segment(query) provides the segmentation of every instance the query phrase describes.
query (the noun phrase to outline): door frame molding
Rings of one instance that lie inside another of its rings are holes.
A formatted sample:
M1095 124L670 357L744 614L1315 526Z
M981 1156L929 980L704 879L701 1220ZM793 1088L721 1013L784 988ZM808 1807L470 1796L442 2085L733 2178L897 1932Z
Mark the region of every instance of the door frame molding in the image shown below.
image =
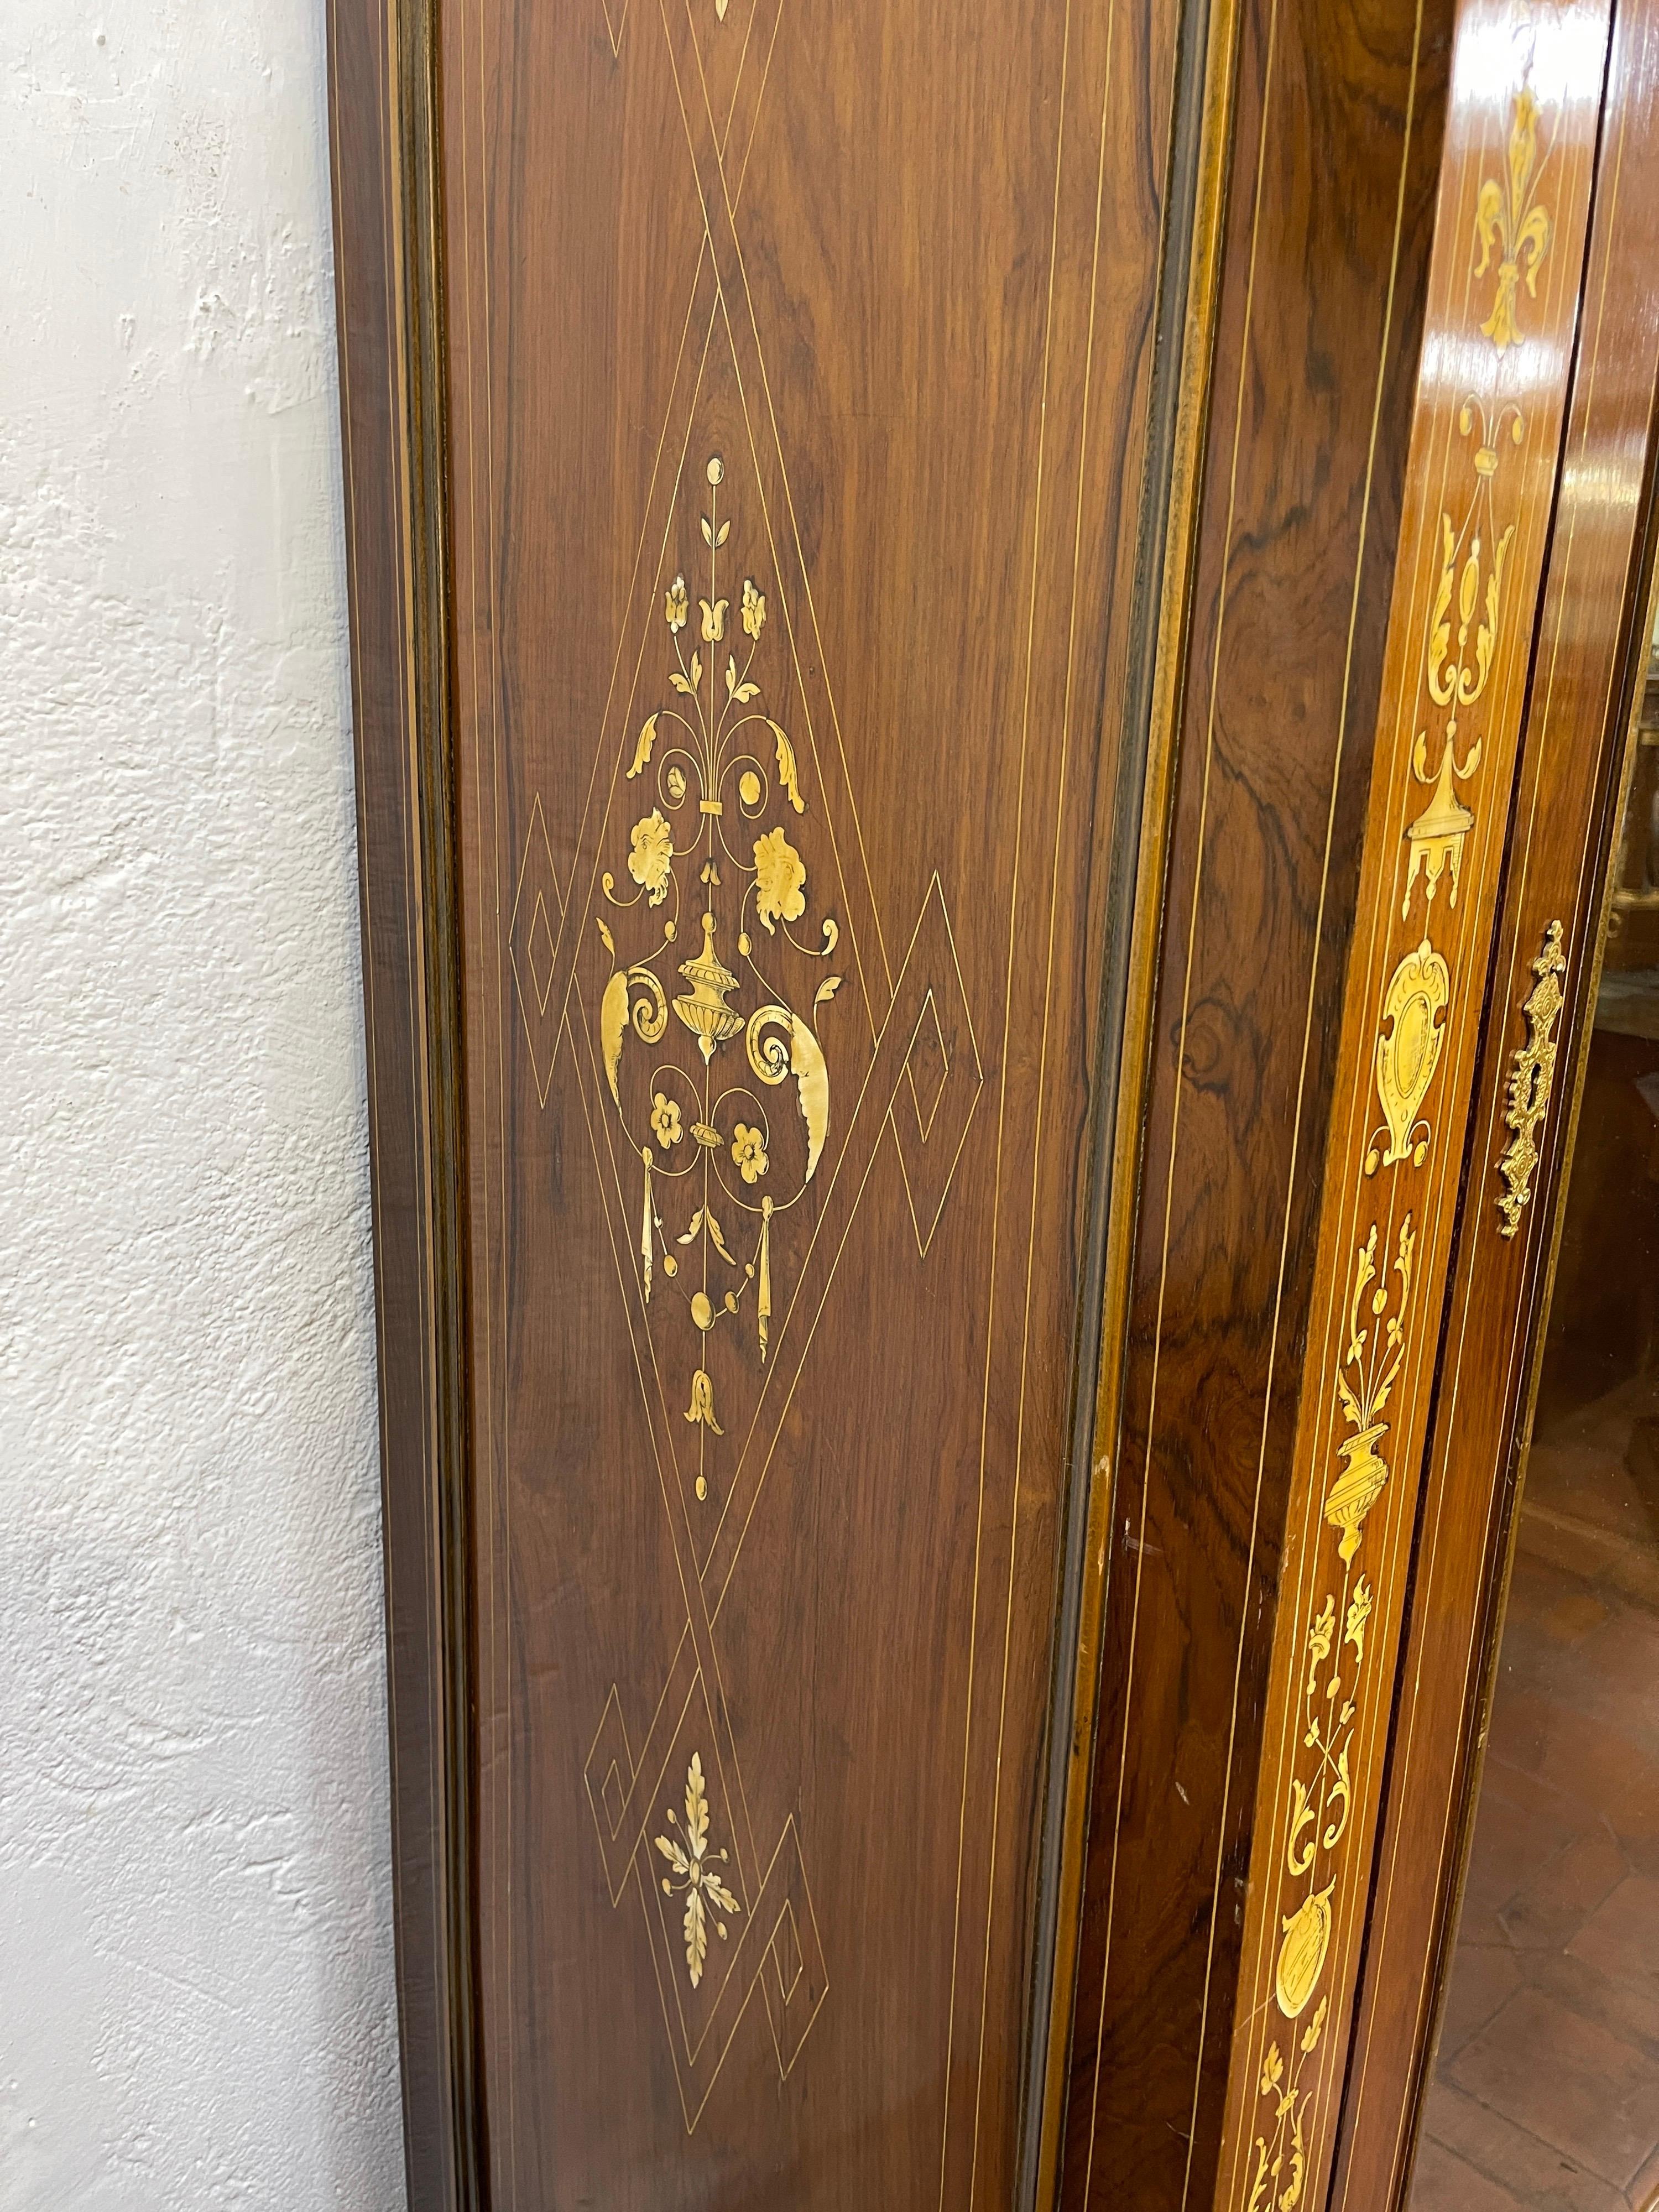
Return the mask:
M1351 2069L1338 2128L1331 2212L1404 2205L1455 1947L1608 915L1620 828L1636 748L1656 607L1659 479L1659 8L1653 0L1617 0L1605 81L1596 180L1556 497L1493 940L1468 1145L1418 1508ZM1529 1198L1500 1172L1515 1131L1505 1117L1518 1058L1539 1029L1536 999L1553 943L1566 961L1553 1036L1557 1076L1537 1123ZM1484 1381L1474 1395L1457 1387L1471 1362Z
M1464 0L1457 19L1429 288L1336 1079L1322 1167L1315 1294L1302 1360L1285 1541L1276 1602L1217 2203L1225 2212L1254 2212L1287 2183L1292 2202L1327 2203L1356 2045L1390 1732L1407 1632L1423 1459L1434 1419L1456 1226L1474 1131L1486 1001L1498 933L1533 648L1544 605L1556 489L1566 453L1572 351L1587 265L1610 5L1583 0L1553 40L1510 0Z
M395 1920L407 2184L410 2212L480 2212L485 2136L476 2006L476 1903L471 1816L477 1764L472 1724L471 1395L467 1322L459 915L450 655L449 476L446 447L437 0L328 0L328 65L379 1356Z

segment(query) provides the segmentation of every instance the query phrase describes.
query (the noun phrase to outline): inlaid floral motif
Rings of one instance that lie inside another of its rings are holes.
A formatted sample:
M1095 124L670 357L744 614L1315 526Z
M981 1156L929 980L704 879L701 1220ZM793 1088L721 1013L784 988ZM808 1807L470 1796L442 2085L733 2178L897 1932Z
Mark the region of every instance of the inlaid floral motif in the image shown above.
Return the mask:
M678 1836L657 1836L654 1845L670 1864L672 1872L661 1879L664 1893L684 1898L683 1930L689 1979L694 1990L700 1984L705 1966L710 1922L719 1939L725 1942L728 1930L721 1914L735 1918L742 1911L738 1900L715 1867L730 1863L726 1850L710 1853L708 1808L700 1753L693 1752L688 1771L683 1827L672 1808L665 1814L668 1823L678 1830Z
M595 927L614 965L599 1004L599 1048L607 1085L641 1174L639 1280L647 1304L670 1291L690 1323L684 1419L697 1430L696 1499L712 1494L708 1439L726 1434L715 1403L735 1385L708 1340L750 1320L760 1360L767 1358L774 1300L774 1231L811 1185L829 1132L831 1075L814 1024L841 982L835 973L801 980L801 962L829 963L840 938L833 915L821 919L816 941L796 935L811 897L808 861L794 841L808 806L792 737L767 700L774 642L766 592L754 574L725 570L734 520L720 510L726 465L718 454L706 462L707 504L696 518L703 552L677 568L661 601L668 642L664 691L639 724L625 780L654 779L654 801L629 828L625 871L637 891L624 896L607 870ZM647 1088L622 1081L629 1037L653 1050ZM771 1119L771 1094L792 1083L799 1125ZM665 1211L670 1194L689 1178L680 1228ZM641 909L666 908L655 939L638 932ZM625 951L617 942L627 927L636 934ZM725 1057L742 1040L738 1066Z
M738 1122L735 1128L731 1150L732 1157L745 1183L752 1185L768 1170L769 1161L761 1129Z
M806 877L805 865L781 828L771 830L755 842L754 854L757 882L756 907L758 918L770 933L778 921L791 921L799 919L805 909L804 890Z
M628 865L630 876L646 891L649 904L659 905L666 898L672 858L672 833L666 821L654 810L633 825Z

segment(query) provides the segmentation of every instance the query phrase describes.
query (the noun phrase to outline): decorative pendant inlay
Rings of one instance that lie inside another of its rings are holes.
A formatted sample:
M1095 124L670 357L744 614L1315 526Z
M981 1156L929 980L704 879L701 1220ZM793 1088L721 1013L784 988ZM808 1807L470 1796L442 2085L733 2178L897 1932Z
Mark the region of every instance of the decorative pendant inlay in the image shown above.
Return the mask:
M1321 1986L1330 1946L1339 1868L1335 1855L1347 1828L1358 1778L1352 1765L1354 1729L1361 1711L1367 1630L1376 1597L1370 1580L1352 1571L1364 1520L1389 1480L1389 1468L1376 1447L1389 1425L1382 1418L1404 1359L1416 1237L1409 1213L1399 1230L1391 1267L1379 1271L1380 1225L1375 1222L1355 1256L1343 1363L1337 1377L1338 1404L1353 1432L1337 1447L1342 1469L1326 1492L1323 1518L1340 1535L1340 1583L1326 1589L1305 1632L1299 1754L1292 1777L1283 1870L1290 1883L1306 1886L1298 1903L1282 1915L1273 1972L1273 2002L1285 2023L1298 2021ZM1289 2040L1289 2057L1271 2039L1258 2085L1260 2096L1273 2100L1271 2125L1254 2139L1255 2160L1245 2212L1291 2212L1300 2201L1305 2172L1308 2106L1319 2081L1304 2080L1305 2068L1321 2042L1330 2002L1323 1994L1304 2030Z
M1426 938L1397 964L1385 995L1382 1012L1383 1030L1375 1047L1376 1085L1387 1125L1388 1146L1379 1152L1374 1139L1364 1162L1366 1174L1408 1159L1420 1168L1433 1132L1419 1114L1436 1072L1443 1046L1444 1031L1440 1018L1449 998L1450 979L1447 963Z
M1505 1187L1496 1200L1503 1219L1499 1234L1513 1239L1532 1194L1532 1178L1540 1157L1535 1134L1548 1109L1558 1052L1555 1027L1565 1001L1560 981L1567 965L1562 945L1564 925L1559 918L1548 923L1540 955L1531 963L1535 980L1522 1006L1528 1030L1526 1043L1516 1048L1508 1089L1504 1121L1513 1137L1498 1164Z
M1437 767L1431 768L1426 730L1418 732L1413 752L1413 773L1419 782L1433 787L1429 805L1405 830L1411 853L1401 913L1406 918L1419 871L1424 875L1425 902L1431 903L1443 873L1447 877L1449 904L1455 906L1463 847L1476 817L1457 797L1455 787L1473 775L1480 765L1483 743L1478 733L1458 759L1458 716L1480 702L1486 690L1503 627L1504 570L1516 529L1512 521L1499 532L1492 509L1492 489L1504 437L1517 446L1524 434L1524 419L1514 406L1505 406L1490 427L1482 404L1471 398L1460 410L1459 425L1466 439L1480 428L1474 459L1475 490L1460 529L1454 531L1449 514L1442 510L1439 579L1430 618L1426 684L1434 703L1450 709L1443 734Z
M599 1012L600 1049L611 1097L643 1175L639 1251L643 1295L649 1304L659 1272L676 1287L696 1335L684 1419L706 1439L722 1437L707 1348L711 1333L751 1313L760 1360L768 1355L774 1296L773 1224L799 1201L815 1175L829 1131L831 1079L816 1030L767 972L756 929L810 960L829 961L840 939L837 921L826 915L817 945L802 941L791 927L807 912L807 867L780 819L750 842L727 824L758 822L774 805L786 817L806 813L793 741L767 710L757 665L768 622L767 597L752 575L743 577L732 625L732 598L721 595L721 561L733 524L719 512L725 464L714 455L705 467L709 504L700 518L708 590L695 600L682 569L664 592L663 617L672 645L668 702L653 708L639 729L628 779L654 772L657 803L632 824L626 867L637 890L623 899L610 871L601 878L605 900L614 910L673 905L657 944L611 974ZM670 1011L697 1045L700 1073L670 1057L651 1069L649 1115L638 1128L623 1099L621 1075L629 1033L649 1048L663 1045ZM677 967L688 988L671 998L656 970L678 936L683 872L696 867L703 899L701 950ZM804 1139L785 1190L756 1194L755 1185L787 1156L763 1098L793 1076ZM665 1189L689 1182L690 1199L682 1231L662 1212ZM747 1066L717 1082L716 1057L742 1035ZM842 980L832 973L817 982L811 1009L829 1006ZM723 927L747 975L726 966L718 949ZM595 918L605 949L616 955L614 933L603 912ZM695 1495L709 1498L710 1473L700 1458ZM682 1288L677 1279L696 1266L701 1279Z
M1336 1378L1337 1396L1344 1416L1355 1432L1337 1447L1344 1468L1326 1495L1325 1522L1342 1534L1338 1553L1346 1567L1360 1547L1364 1521L1389 1480L1389 1468L1376 1447L1389 1425L1382 1419L1405 1353L1404 1316L1412 1282L1415 1238L1409 1213L1400 1230L1393 1270L1399 1285L1392 1312L1387 1279L1377 1281L1377 1227L1375 1223L1357 1256L1345 1358Z
M1367 866L1364 925L1378 957L1362 971L1382 1001L1349 1006L1327 1172L1322 1297L1303 1374L1315 1392L1291 1517L1298 1609L1285 1617L1271 1694L1288 1730L1260 1919L1252 1932L1245 2050L1232 2111L1255 2113L1225 2188L1231 2212L1290 2212L1325 2199L1350 2031L1364 1884L1371 1864L1388 1695L1403 1602L1397 1517L1409 1515L1414 1494L1389 1501L1396 1468L1411 1483L1428 1422L1430 1364L1467 1121L1476 987L1489 955L1503 829L1525 694L1527 653L1547 541L1547 514L1534 513L1559 454L1573 286L1537 286L1557 231L1579 252L1589 206L1583 178L1552 158L1551 126L1582 143L1577 112L1540 104L1530 86L1532 17L1518 9L1506 26L1522 47L1510 77L1504 174L1482 177L1480 152L1456 156L1457 206L1475 191L1474 243L1437 239L1431 295L1437 359L1467 383L1448 393L1424 358L1410 467L1425 495L1409 563L1402 560L1389 647L1392 720L1379 744L1369 830L1383 870ZM1553 1076L1564 957L1553 924L1525 1006L1528 1034L1511 1073L1500 1208L1510 1236L1528 1200ZM1424 1183L1404 1218L1369 1179L1402 1167ZM1352 1118L1370 1079L1384 1124L1362 1139ZM1456 1058L1431 1124L1424 1111L1451 1036ZM1421 1224L1431 1308L1420 1317L1413 1304ZM1516 359L1533 301L1540 342ZM1370 1516L1381 1525L1359 1571Z

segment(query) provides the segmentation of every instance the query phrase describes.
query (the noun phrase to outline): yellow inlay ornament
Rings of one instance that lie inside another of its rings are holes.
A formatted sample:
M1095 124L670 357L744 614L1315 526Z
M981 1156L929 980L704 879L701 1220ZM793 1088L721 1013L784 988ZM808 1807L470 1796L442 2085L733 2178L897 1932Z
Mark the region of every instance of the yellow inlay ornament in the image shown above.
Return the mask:
M672 653L665 671L667 688L636 728L626 780L653 779L657 802L631 824L625 868L638 891L624 898L611 870L599 881L611 909L670 907L654 942L626 961L605 913L594 918L613 969L602 993L598 1030L605 1084L642 1173L638 1256L640 1288L647 1305L666 1277L701 1338L741 1312L752 1312L759 1363L768 1359L774 1307L774 1231L812 1183L830 1129L830 1067L814 1027L761 966L777 952L827 964L841 938L835 916L823 915L817 944L794 933L809 905L809 865L792 840L808 810L794 745L785 727L766 708L759 653L769 631L767 594L750 574L737 588L722 564L733 520L719 511L726 466L718 453L707 459L696 592L679 568L660 601ZM700 1501L709 1496L708 1438L724 1435L700 1347L684 1418L699 1430L695 1488ZM695 869L700 886L701 948L678 964L678 994L656 972L681 928L682 869ZM647 1046L663 1047L671 1014L696 1044L700 1066L665 1049L647 1079L623 1089L623 1059L630 1033ZM769 1118L766 1093L793 1077L805 1141L799 1152ZM677 1237L659 1210L666 1195L689 1177L690 1225ZM813 977L811 1012L832 1002L841 975ZM747 1068L721 1060L723 1048L742 1036ZM736 831L737 815L760 819L752 840ZM714 1215L716 1202L734 1231L729 1243ZM741 975L721 958L720 945L732 946ZM670 1246L702 1246L684 1261Z
M1426 902L1431 903L1443 874L1449 881L1449 903L1455 906L1463 846L1476 817L1456 795L1455 786L1473 775L1481 762L1482 739L1478 732L1458 759L1459 714L1477 706L1486 690L1502 629L1504 574L1516 529L1512 521L1499 532L1492 501L1504 436L1517 446L1524 434L1523 417L1512 406L1501 409L1495 425L1489 424L1483 404L1471 398L1460 410L1459 427L1465 439L1479 431L1474 461L1475 488L1460 529L1454 531L1449 514L1442 511L1440 571L1429 625L1426 682L1433 702L1450 710L1444 726L1437 768L1431 768L1427 730L1418 732L1411 761L1417 781L1433 787L1428 807L1406 829L1411 858L1400 913L1406 917L1420 871L1425 879Z
M1478 278L1487 272L1495 247L1498 253L1497 290L1491 313L1480 327L1501 353L1523 340L1517 318L1517 289L1523 280L1529 298L1535 298L1538 272L1551 242L1551 222L1547 210L1533 200L1538 167L1538 104L1529 88L1523 84L1517 94L1508 141L1505 183L1489 178L1480 186L1474 226L1480 254L1473 273Z
M708 1851L708 1811L700 1753L693 1752L690 1765L685 1795L685 1821L678 1839L663 1835L654 1838L656 1848L670 1863L672 1874L662 1878L662 1890L668 1895L682 1894L685 1899L683 1929L689 1978L694 1990L701 1983L707 1955L708 1923L712 1917L716 1935L724 1942L728 1930L720 1914L738 1917L742 1907L714 1863L729 1864L729 1853L722 1848L716 1855ZM671 1808L665 1815L670 1826L679 1826L676 1812Z
M1283 1938L1275 1968L1275 1990L1279 2009L1289 2019L1297 2018L1311 1997L1326 1960L1331 1929L1331 1897L1334 1886L1334 1881L1319 1892L1310 1893L1294 1913L1283 1920Z
M1343 1466L1324 1498L1324 1519L1340 1533L1340 1588L1327 1589L1305 1628L1305 1677L1301 1685L1300 1755L1291 1781L1283 1866L1291 1881L1307 1886L1297 1904L1280 1916L1281 1934L1274 1965L1273 2000L1285 2021L1298 2021L1319 1991L1329 1958L1340 1863L1336 1855L1347 1829L1356 1788L1354 1729L1360 1711L1367 1629L1376 1598L1370 1582L1352 1571L1364 1522L1389 1480L1389 1467L1375 1448L1389 1426L1382 1418L1404 1358L1416 1234L1408 1214L1399 1230L1392 1271L1398 1282L1393 1292L1376 1261L1382 1231L1375 1222L1356 1255L1342 1368L1337 1377L1338 1403L1353 1433L1337 1448ZM1291 2045L1288 2066L1277 2042L1271 2043L1258 2085L1260 2097L1272 2100L1271 2124L1255 2138L1254 2171L1246 2212L1291 2212L1300 2203L1306 2171L1305 2125L1316 2081L1304 2083L1308 2061L1320 2043L1331 2002L1326 1991Z
M1409 1158L1415 1167L1423 1164L1432 1131L1419 1114L1438 1065L1445 1034L1439 1018L1449 999L1450 980L1447 963L1426 938L1396 966L1384 998L1382 1019L1387 1026L1376 1046L1376 1084L1387 1125L1388 1146L1379 1152L1375 1139L1364 1164L1368 1175Z
M696 1037L704 1060L708 1062L718 1047L744 1027L744 1016L726 1005L726 995L738 988L738 979L718 960L714 951L715 918L711 911L702 915L703 943L700 957L682 963L678 972L693 986L691 991L673 1000L673 1011Z
M723 1435L724 1431L715 1415L712 1380L706 1370L700 1368L695 1370L692 1379L690 1403L684 1418L690 1423L701 1423L717 1435ZM713 1324L713 1312L705 1294L699 1292L694 1297L694 1322L703 1330Z
M1375 1223L1358 1255L1343 1365L1337 1372L1336 1390L1343 1415L1355 1432L1337 1447L1344 1468L1327 1495L1324 1518L1332 1528L1343 1532L1339 1553L1346 1566L1360 1547L1364 1521L1389 1480L1389 1468L1376 1448L1389 1425L1380 1418L1392 1392L1406 1349L1404 1316L1411 1289L1415 1241L1410 1213L1401 1226L1393 1270L1399 1279L1397 1301L1392 1312L1386 1275L1378 1280L1376 1257L1378 1231ZM1383 1323L1375 1340L1371 1334L1372 1322ZM1362 1306L1370 1317L1362 1322Z
M1532 1180L1540 1156L1535 1136L1549 1104L1558 1050L1554 1030L1565 1000L1560 981L1567 965L1562 948L1563 924L1558 918L1548 924L1540 953L1531 964L1535 981L1522 1008L1528 1028L1526 1043L1516 1049L1509 1085L1504 1121L1513 1137L1498 1165L1505 1187L1496 1200L1503 1219L1499 1234L1514 1238L1532 1193Z

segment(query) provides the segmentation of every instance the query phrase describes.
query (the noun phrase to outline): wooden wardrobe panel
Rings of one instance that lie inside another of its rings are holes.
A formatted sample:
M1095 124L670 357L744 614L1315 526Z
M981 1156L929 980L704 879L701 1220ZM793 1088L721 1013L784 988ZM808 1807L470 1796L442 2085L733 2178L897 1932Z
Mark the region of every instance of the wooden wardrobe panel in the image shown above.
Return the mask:
M1509 1114L1510 1065L1559 981L1559 1051L1577 1037L1632 634L1648 586L1659 313L1644 118L1659 82L1650 0L1129 0L988 10L963 0L331 0L331 71L381 1359L399 1964L411 2212L892 2208L1358 2212L1400 2192L1468 1802L1513 1461L1568 1118L1545 1113L1528 1194Z
M1006 2205L1012 2197L1033 1986L1044 1748L1099 1086L1098 977L1137 574L1176 27L1170 0L1077 9L640 0L456 0L443 13L444 216L474 1399L480 2061L495 2206Z
M1247 0L1241 22L1218 314L1156 1000L1137 1239L1127 1261L1127 1338L1120 1382L1105 1348L1097 1460L1115 1483L1061 2197L1066 2207L1198 2205L1214 2190L1289 1456L1297 1411L1296 1358L1313 1291L1313 1241L1409 428L1440 147L1451 6Z
M1423 1458L1436 1397L1453 1237L1479 1082L1482 1016L1507 854L1518 750L1565 439L1571 364L1583 291L1609 21L1602 0L1580 0L1535 15L1493 0L1466 0L1458 15L1429 289L1330 1130L1325 1149L1314 1299L1304 1346L1261 1756L1218 2204L1232 2212L1259 2208L1282 2172L1315 2203L1327 2198L1353 2038Z

